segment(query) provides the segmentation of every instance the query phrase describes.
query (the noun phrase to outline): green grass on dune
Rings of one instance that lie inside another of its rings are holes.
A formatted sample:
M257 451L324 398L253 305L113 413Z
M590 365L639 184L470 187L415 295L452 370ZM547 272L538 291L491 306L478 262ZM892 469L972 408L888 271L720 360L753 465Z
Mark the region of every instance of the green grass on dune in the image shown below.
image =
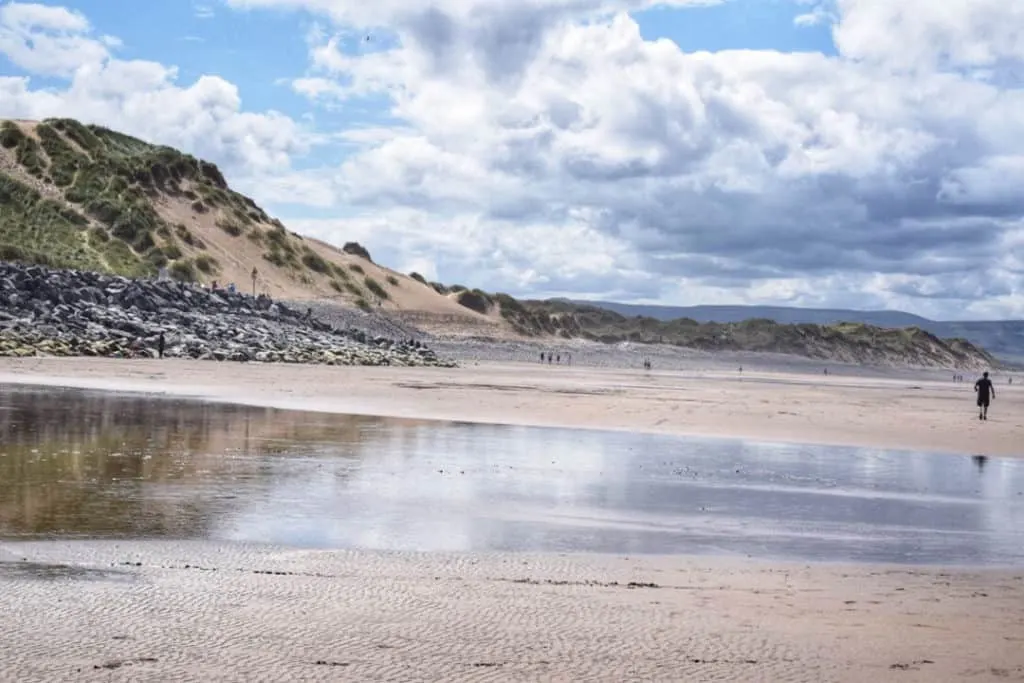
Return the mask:
M178 240L195 249L206 247L182 226L169 226L154 208L153 199L161 195L190 195L220 209L227 215L219 221L228 233L239 237L256 221L270 222L271 218L250 199L230 190L217 166L167 147L154 145L122 133L68 119L47 119L34 128L38 141L9 120L0 124L0 144L29 175L51 185L64 201L48 200L13 176L0 173L0 237L4 258L62 267L97 270L129 276L147 275L184 257L180 250L167 249ZM299 266L294 246L275 234L274 250L288 267ZM185 265L172 271L191 279L191 268ZM208 267L200 271L211 274L215 269ZM87 232L90 222L96 227Z
M55 267L97 270L105 269L103 261L95 249L90 246L86 230L88 223L85 217L51 200L45 198L37 191L7 176L0 175L0 246L5 260L17 260Z

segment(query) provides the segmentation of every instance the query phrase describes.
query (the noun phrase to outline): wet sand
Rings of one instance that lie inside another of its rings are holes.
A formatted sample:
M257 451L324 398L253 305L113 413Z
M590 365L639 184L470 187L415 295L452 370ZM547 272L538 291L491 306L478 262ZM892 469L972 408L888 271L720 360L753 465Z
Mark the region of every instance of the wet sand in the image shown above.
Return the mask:
M284 550L183 543L82 543L0 544L0 605L9 626L0 631L0 664L4 680L173 681L691 681L722 680L820 683L827 681L1004 681L1024 678L1024 578L1020 573L923 570L894 567L765 565L756 562L588 556L470 555Z
M432 552L504 552L748 556L786 561L1024 566L1024 460L802 444L766 444L734 440L610 431L487 425L281 410L150 395L0 384L0 538L23 540L205 540L330 550L355 549Z
M104 359L32 359L0 359L0 381L162 392L257 405L332 412L487 423L609 429L799 443L813 443L981 455L1024 457L1024 387L999 384L988 422L978 421L971 380L961 384L934 380L934 373L896 379L819 375L746 368L745 372L703 371L697 363L688 371L646 373L638 370L486 363L454 369L368 368L242 364L189 361L127 361Z

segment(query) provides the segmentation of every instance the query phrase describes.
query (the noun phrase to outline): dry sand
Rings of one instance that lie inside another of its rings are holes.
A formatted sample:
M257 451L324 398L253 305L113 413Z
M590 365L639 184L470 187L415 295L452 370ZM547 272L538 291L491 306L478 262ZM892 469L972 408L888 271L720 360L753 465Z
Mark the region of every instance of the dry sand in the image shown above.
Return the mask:
M763 563L747 559L381 553L365 551L308 551L166 542L0 543L0 607L7 625L0 632L0 679L15 681L318 681L984 681L1024 680L1024 570L939 569ZM0 380L162 392L285 407L399 416L656 431L1020 456L1024 391L1000 385L991 422L977 422L969 385L757 373L660 373L486 364L457 370L243 365L204 362L71 359L0 360Z
M0 544L0 605L7 625L0 632L0 676L11 681L555 681L852 681L1002 681L1024 679L1024 578L1021 573L921 570L893 567L804 566L732 560L582 556L464 555L288 550L190 543L54 543Z
M244 403L332 412L514 424L611 429L647 432L934 451L997 456L1024 456L1024 387L999 384L988 422L977 420L972 384L903 377L897 380L774 372L701 371L657 372L523 364L483 364L454 369L368 368L235 364L172 360L48 359L0 359L0 382L52 383L72 386L165 392Z

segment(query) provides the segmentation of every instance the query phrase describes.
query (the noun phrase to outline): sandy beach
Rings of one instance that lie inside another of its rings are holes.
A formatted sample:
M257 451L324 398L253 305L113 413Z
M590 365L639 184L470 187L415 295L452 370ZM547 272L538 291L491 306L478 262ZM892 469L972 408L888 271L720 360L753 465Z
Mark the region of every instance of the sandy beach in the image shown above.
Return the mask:
M166 393L249 404L332 412L521 425L609 429L803 443L812 443L999 456L1024 457L1024 387L999 383L988 422L978 421L971 378L961 384L935 379L934 372L895 378L814 374L746 367L742 374L735 370L705 370L706 363L669 372L646 372L634 369L549 366L527 363L470 363L455 369L239 364L173 360L132 360L72 358L0 359L0 383L18 382Z
M317 551L171 541L75 542L0 542L0 608L14 626L0 630L0 679L15 681L395 681L1024 681L1024 571L765 562L752 558L386 553L370 551ZM612 429L1009 456L1023 456L1024 391L999 385L990 422L977 421L970 382L958 385L929 378L826 377L765 369L657 372L481 363L454 370L291 366L201 362L34 358L0 360L0 381L154 392L285 408L469 421Z
M305 551L189 543L76 543L0 544L0 607L13 627L0 630L0 662L4 681L161 681L713 681L1003 681L1024 679L1024 577L1017 573L760 563L736 560L583 556L469 555Z

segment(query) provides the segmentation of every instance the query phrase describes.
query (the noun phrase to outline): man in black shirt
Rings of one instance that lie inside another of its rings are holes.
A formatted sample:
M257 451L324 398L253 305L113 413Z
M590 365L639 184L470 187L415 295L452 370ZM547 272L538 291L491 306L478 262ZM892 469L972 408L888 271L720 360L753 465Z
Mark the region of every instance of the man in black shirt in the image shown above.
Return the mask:
M977 394L977 404L979 408L979 420L987 420L987 413L990 403L995 397L994 385L989 378L989 373L986 371L980 379L976 381L974 388Z

